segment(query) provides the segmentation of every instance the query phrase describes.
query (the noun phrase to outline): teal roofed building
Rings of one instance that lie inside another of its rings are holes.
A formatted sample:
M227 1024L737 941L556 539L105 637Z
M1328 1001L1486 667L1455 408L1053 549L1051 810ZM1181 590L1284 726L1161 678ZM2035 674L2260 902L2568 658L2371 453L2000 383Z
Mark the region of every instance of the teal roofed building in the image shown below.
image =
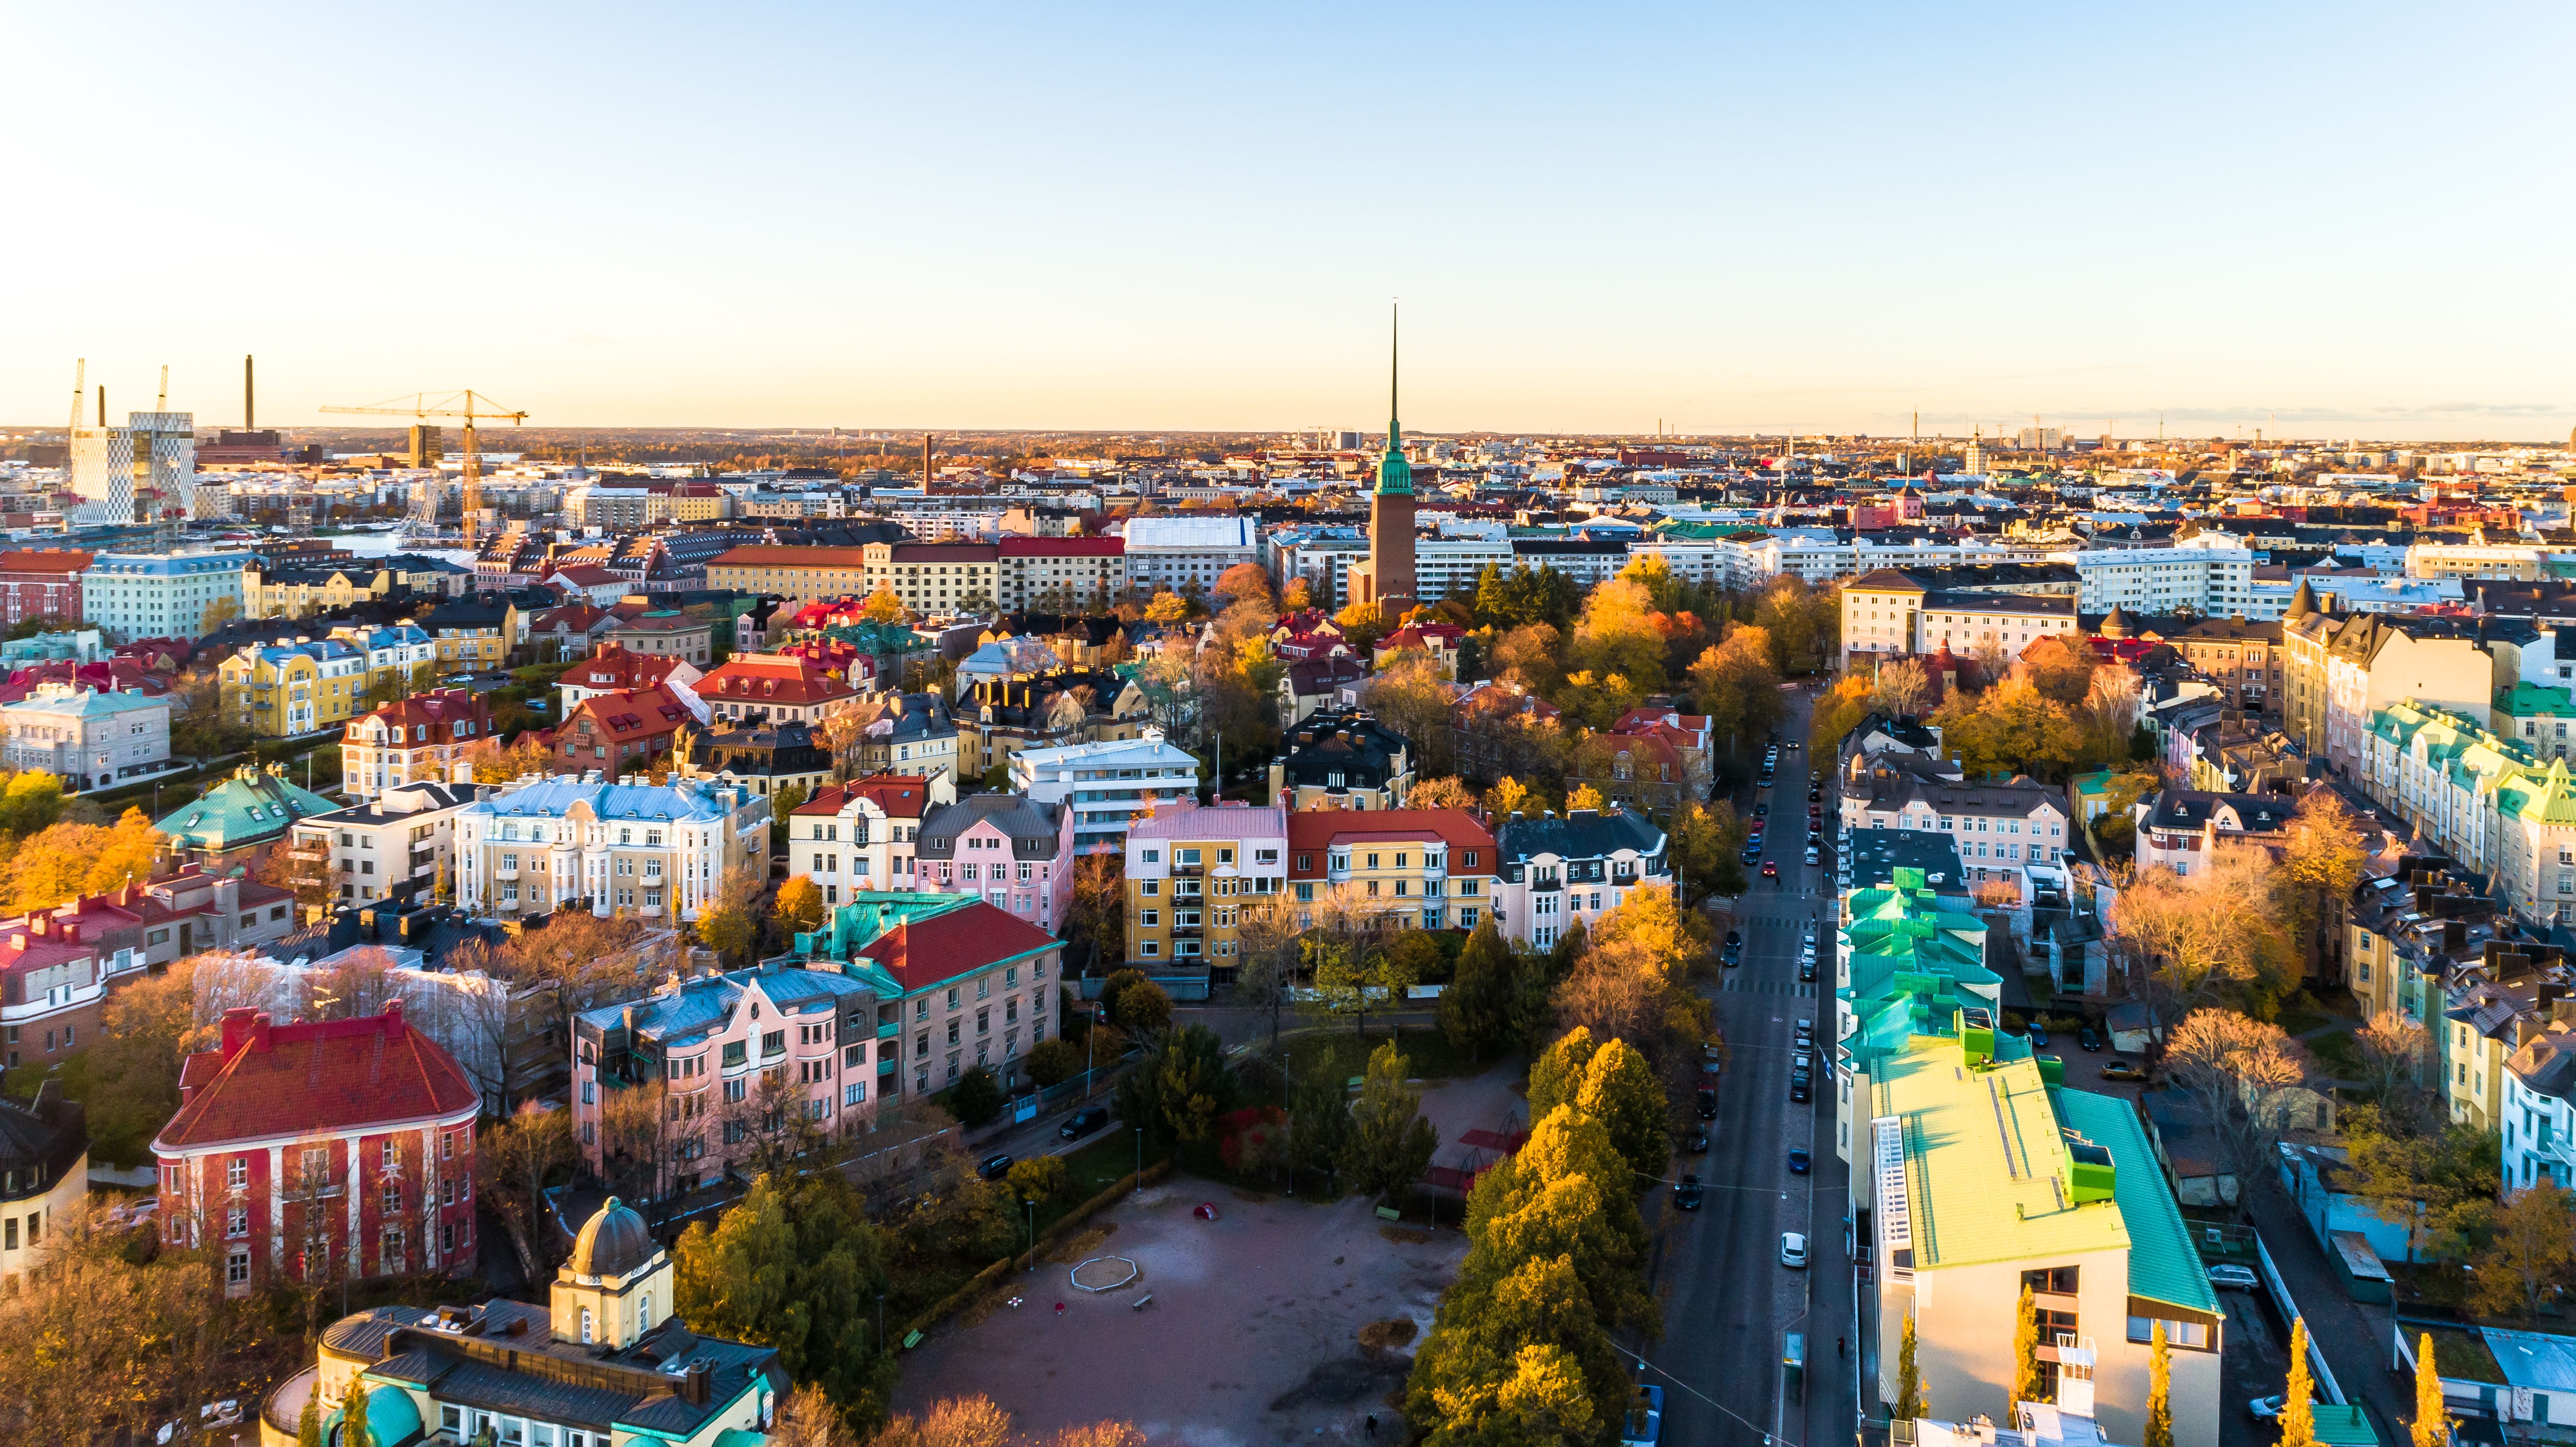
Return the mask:
M194 862L209 867L237 862L284 837L299 818L333 812L343 806L292 783L281 763L262 768L246 764L195 801L175 809L156 822L156 829L169 840L169 848L183 863Z
M1984 964L1986 927L1965 896L1940 894L1927 883L1935 872L1955 881L1960 873L1899 866L1889 884L1847 893L1836 935L1837 1154L1848 1160L1866 1118L1853 1114L1882 1055L1905 1050L1914 1035L1947 1033L1961 1009L1981 1012L1989 1036L2000 1013L2001 977ZM2027 1054L2027 1042L2007 1035L1988 1048ZM1861 1172L1855 1170L1852 1187L1857 1197L1867 1189Z

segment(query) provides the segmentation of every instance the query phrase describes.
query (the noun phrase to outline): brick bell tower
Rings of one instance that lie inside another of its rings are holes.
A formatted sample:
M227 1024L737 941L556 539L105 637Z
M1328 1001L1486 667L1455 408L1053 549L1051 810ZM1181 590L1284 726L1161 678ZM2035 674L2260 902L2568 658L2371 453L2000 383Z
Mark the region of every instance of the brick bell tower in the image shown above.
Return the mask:
M1390 418L1386 447L1381 459L1371 503L1368 559L1350 569L1352 602L1375 603L1390 627L1415 604L1416 572L1415 499L1410 468L1402 450L1397 410L1397 389L1400 336L1396 318L1391 315L1390 384Z

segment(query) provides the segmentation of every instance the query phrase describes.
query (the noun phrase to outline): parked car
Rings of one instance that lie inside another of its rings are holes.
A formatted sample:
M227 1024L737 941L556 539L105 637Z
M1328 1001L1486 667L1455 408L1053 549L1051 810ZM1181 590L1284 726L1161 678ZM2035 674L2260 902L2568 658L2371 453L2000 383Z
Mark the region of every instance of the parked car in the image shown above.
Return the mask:
M1618 1429L1618 1447L1661 1447L1664 1442L1664 1389L1643 1385L1636 1390L1636 1401L1631 1401Z
M2079 1028L2078 1042L2081 1049L2089 1053L2098 1053L2103 1047L2104 1041L2097 1028L2088 1022Z
M2027 1037L2030 1044L2034 1049L2046 1049L2049 1044L2049 1038L2044 1028L2034 1019L2027 1028Z
M1797 1104L1811 1101L1811 1077L1805 1073L1793 1074L1790 1089L1790 1099Z
M2277 1394L2250 1400L2248 1404L2249 1413L2256 1419L2268 1421L2278 1419L2286 1404L2286 1395Z
M1810 1154L1806 1149L1793 1148L1788 1151L1787 1161L1789 1172L1796 1174L1808 1174L1811 1167Z
M2259 1285L2258 1278L2251 1268L2234 1264L2220 1264L2207 1267L2208 1278L2212 1286L2244 1290L2255 1290Z
M1707 1154L1711 1147L1711 1139L1709 1130L1704 1125L1694 1127L1688 1143L1688 1150L1694 1154Z
M1621 1447L1660 1447L1664 1397L1664 1388L1654 1385L1640 1385L1624 1415L1620 1440Z
M1767 800L1756 803L1755 814L1757 818L1767 817L1769 810L1769 803Z
M2115 1062L2103 1067L2100 1077L2106 1081L2143 1082L2149 1078L2143 1067L2125 1062Z
M1804 1234L1796 1232L1785 1232L1781 1234L1779 1258L1782 1265L1792 1269L1804 1269L1808 1263L1808 1239Z
M1677 1186L1674 1201L1678 1209L1696 1211L1702 1205L1703 1187L1699 1176L1694 1173L1684 1173Z
M184 1417L161 1425L155 1435L155 1443L165 1447L175 1440L190 1436L211 1434L215 1429L239 1426L245 1420L239 1399L225 1399L200 1406L196 1424L188 1426Z
M1802 982L1813 982L1818 978L1817 963L1811 956L1800 961L1798 978Z
M980 1178L988 1181L998 1179L1007 1174L1013 1164L1013 1157L1006 1153L997 1153L984 1159L978 1166L978 1173Z
M1064 1122L1060 1129L1060 1137L1067 1140L1077 1139L1103 1127L1109 1118L1109 1109L1104 1106L1087 1106L1078 1110Z
M1816 843L1811 841L1805 848L1803 858L1803 863L1808 866L1816 866L1820 861L1819 850Z
M1699 1118L1703 1120L1713 1119L1717 1112L1717 1096L1715 1090L1702 1088L1696 1092L1696 1107Z
M1811 1049L1816 1027L1812 1019L1802 1018L1796 1022L1793 1032L1799 1047L1803 1049Z

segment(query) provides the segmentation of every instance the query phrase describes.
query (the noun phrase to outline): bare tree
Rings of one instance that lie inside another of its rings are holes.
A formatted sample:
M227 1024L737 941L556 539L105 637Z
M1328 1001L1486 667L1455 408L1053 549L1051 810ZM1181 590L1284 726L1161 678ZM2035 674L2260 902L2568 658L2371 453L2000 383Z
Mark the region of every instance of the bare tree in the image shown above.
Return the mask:
M603 1168L613 1190L630 1203L638 1203L650 1219L659 1220L659 1204L672 1185L681 1133L676 1120L666 1118L671 1108L666 1085L660 1082L629 1086L610 1092L603 1106L599 1135Z
M2383 1009L2354 1034L2362 1056L2364 1089L2372 1102L2386 1111L2402 1093L2415 1085L2430 1043L2427 1029L2394 1009Z
M147 1440L155 1423L214 1396L223 1360L243 1331L240 1305L226 1298L213 1262L200 1254L169 1251L138 1264L130 1233L108 1227L100 1207L88 1204L56 1215L47 1225L45 1268L19 1278L17 1289L0 1299L0 1331L14 1348L0 1353L0 1437L19 1442L69 1443Z
M403 995L396 957L380 945L363 945L344 952L327 968L308 972L304 977L306 1014L312 1019L346 1019L382 1014L387 1004Z
M1901 658L1883 665L1878 669L1873 690L1874 702L1894 716L1911 717L1919 713L1930 697L1931 681L1928 672L1920 662L1910 658Z
M501 1218L527 1281L538 1282L552 1265L551 1237L544 1228L545 1210L544 1191L550 1179L570 1168L575 1158L570 1112L530 1100L505 1122L483 1129L479 1145L483 1191Z
M2274 1148L2289 1126L2287 1109L2289 1093L2303 1089L2308 1073L2304 1052L2277 1025L2256 1021L2231 1009L2203 1008L2186 1017L2167 1037L2165 1062L2169 1078L2199 1106L2239 1183L2251 1186L2270 1162Z

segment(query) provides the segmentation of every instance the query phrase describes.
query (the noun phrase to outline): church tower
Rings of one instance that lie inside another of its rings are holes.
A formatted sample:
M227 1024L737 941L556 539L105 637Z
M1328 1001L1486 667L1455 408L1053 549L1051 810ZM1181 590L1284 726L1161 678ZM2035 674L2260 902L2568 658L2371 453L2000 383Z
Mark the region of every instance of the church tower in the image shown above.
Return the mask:
M1392 625L1415 603L1416 575L1415 500L1410 467L1403 453L1397 410L1400 332L1391 316L1390 385L1390 416L1386 448L1381 458L1371 502L1368 559L1350 567L1351 602L1376 604L1387 624Z

